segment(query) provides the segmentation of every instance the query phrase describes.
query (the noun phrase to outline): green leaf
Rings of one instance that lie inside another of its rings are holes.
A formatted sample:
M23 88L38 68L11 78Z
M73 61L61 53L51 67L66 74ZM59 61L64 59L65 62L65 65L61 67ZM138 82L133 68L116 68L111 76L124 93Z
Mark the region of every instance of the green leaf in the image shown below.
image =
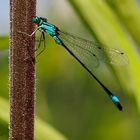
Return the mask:
M136 49L134 47L135 41L131 39L130 38L123 25L114 12L108 5L106 1L94 0L87 0L89 1L81 0L72 0L70 1L69 1L74 8L74 9L77 13L85 25L87 29L89 29L93 36L95 38L104 44L109 47L116 48L123 50L128 56L129 62L127 66L117 67L113 67L113 68L121 86L125 93L133 94L135 97L140 112L140 87L139 89L140 82L139 73L140 69L139 60L139 56ZM133 5L130 4L128 8L127 9L130 14L134 11ZM123 4L122 3L121 1L119 5ZM137 35L140 33L136 33ZM135 27L132 25L131 25L131 26Z
M120 0L107 0L108 3L112 9L115 13L116 15L120 20L120 22L124 25L126 29L133 38L139 45L140 48L140 37L139 39L140 31L140 10L138 4L135 0L124 0L120 2Z
M59 132L54 128L45 122L44 122L40 119L37 117L36 116L35 127L35 140L67 140L67 138L65 137ZM8 132L9 116L9 105L8 100L4 99L5 98L0 97L1 108L0 115L0 138L8 138Z

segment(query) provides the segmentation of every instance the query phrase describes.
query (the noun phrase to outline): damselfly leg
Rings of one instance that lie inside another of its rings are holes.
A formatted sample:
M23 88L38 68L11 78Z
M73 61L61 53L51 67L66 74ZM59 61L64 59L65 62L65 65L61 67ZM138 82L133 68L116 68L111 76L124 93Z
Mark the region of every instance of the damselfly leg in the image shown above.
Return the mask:
M38 57L42 52L43 54L43 52L46 48L46 42L44 41L46 41L45 37L45 33L41 30L39 30L40 28L39 26L38 28L34 30L31 34L29 34L25 32L18 31L18 33L20 33L28 36L31 37L38 31L42 32L40 33L40 37L38 43L39 41L37 48L36 47L35 52L37 52L41 46L41 42L43 41L44 45L43 44L43 49L35 56ZM30 53L29 55L31 56ZM32 59L34 59L33 57ZM35 63L35 60L34 61Z
M40 39L39 38L39 43L36 50L34 51L36 51L40 48L42 40L42 36L43 38L43 49L35 56L38 57L42 52L43 54L43 52L46 48L46 43L45 34L42 30L41 32Z

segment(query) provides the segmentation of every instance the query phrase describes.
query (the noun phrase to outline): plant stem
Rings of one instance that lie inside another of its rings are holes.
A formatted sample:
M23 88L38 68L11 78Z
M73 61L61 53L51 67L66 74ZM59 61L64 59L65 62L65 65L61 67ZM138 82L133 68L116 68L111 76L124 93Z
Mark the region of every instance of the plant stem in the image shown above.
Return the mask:
M34 27L32 23L32 19L35 15L36 4L36 0L10 0L10 37L9 70L9 75L10 87L9 91L10 97L10 123L9 140L33 140L34 138L34 115L35 93L35 67L33 62L34 54L35 39L33 35L31 38L25 35L18 33L18 31L20 31L30 33L34 30Z

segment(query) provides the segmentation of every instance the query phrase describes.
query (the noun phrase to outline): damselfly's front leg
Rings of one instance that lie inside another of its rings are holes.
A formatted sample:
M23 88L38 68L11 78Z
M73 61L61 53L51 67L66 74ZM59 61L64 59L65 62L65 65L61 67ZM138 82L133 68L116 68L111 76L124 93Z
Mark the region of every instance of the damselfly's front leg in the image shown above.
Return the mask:
M31 37L42 27L40 26L38 26L31 34L25 33L27 32L18 31L18 33L24 34Z
M40 29L41 27L42 26L38 26L37 29L36 29L30 34L29 34L25 32L18 31L18 33L24 34L30 37L31 37L39 30L41 33L38 46L37 47L35 50L35 52L39 49L41 45L42 38L43 36L44 47L36 56L36 57L40 55L46 48L45 35L45 33ZM33 59L31 55L30 55L30 51L29 54L31 58L32 58L34 64L36 62L34 57Z
M18 31L18 33L26 35L30 37L31 37L42 27L41 26L37 27L31 34L25 33L27 32ZM34 65L35 63L36 62L34 57L32 57L31 53L29 49L30 48L27 48L29 55L32 60L32 61ZM26 60L28 59L27 57Z

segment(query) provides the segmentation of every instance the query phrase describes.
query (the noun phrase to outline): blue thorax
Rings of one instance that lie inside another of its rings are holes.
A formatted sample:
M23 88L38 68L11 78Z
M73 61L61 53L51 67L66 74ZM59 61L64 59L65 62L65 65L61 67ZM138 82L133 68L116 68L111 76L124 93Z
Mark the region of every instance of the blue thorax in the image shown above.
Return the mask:
M49 34L55 41L57 44L61 45L62 43L63 42L59 39L58 35L59 37L58 28L56 26L50 23L46 22L42 22L42 23L39 27L45 32Z

